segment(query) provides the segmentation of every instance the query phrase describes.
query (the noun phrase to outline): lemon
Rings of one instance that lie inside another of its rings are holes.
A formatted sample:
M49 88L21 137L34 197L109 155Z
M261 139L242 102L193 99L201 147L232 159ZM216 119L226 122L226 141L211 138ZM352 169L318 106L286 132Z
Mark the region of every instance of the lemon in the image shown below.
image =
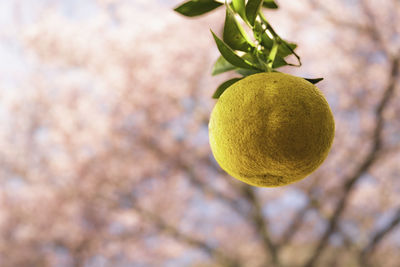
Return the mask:
M335 127L333 115L325 98L316 86L302 78L282 73L259 73L247 77L230 86L219 98L211 114L209 125L209 139L212 152L219 165L230 175L248 184L263 187L275 187L289 184L304 178L319 167L328 155L334 136Z

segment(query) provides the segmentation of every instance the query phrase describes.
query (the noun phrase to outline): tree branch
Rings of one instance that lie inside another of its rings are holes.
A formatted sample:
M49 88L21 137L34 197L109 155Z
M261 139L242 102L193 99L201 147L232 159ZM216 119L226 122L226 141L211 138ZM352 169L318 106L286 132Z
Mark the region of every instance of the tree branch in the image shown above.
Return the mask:
M350 196L355 184L370 168L376 160L378 152L380 152L382 140L381 137L384 123L383 112L395 89L395 84L399 71L399 61L400 55L392 60L391 65L391 70L388 84L382 97L375 111L376 119L375 128L373 134L373 144L369 152L361 164L356 170L353 175L346 179L346 182L343 187L343 194L335 208L333 214L328 222L328 226L322 236L315 250L310 258L304 266L306 267L310 267L314 266L316 262L321 255L327 244L330 237L335 231L339 220L348 202Z
M369 21L369 25L367 27L368 30L370 35L375 42L379 45L383 52L384 51L389 51L386 47L385 42L381 34L378 29L380 28L370 8L366 2L367 1L360 1L360 3L362 10L367 17Z
M361 32L367 32L370 30L369 27L362 24L353 20L342 20L344 19L333 12L328 8L326 4L322 4L317 1L313 0L308 0L309 3L313 9L317 9L322 12L327 20L335 25L342 27L348 28Z
M294 215L293 219L290 220L291 222L284 232L283 232L282 236L278 245L279 247L284 246L284 245L289 243L300 228L304 222L304 218L308 211L309 211L315 207L317 203L317 200L314 195L315 183L318 181L315 179L313 183L306 191L305 194L308 196L310 196L306 205L297 211L298 212Z
M191 246L196 247L202 250L206 253L211 257L216 259L221 266L236 267L242 266L237 260L227 256L226 254L216 248L212 247L202 240L196 239L179 231L175 226L167 224L162 218L150 212L144 210L137 206L134 206L134 208L142 217L147 219L151 221L155 226L163 232L169 235L179 241L187 244Z
M243 195L249 202L253 208L251 215L252 221L256 229L261 236L264 248L271 257L272 262L273 266L280 266L278 255L278 249L273 243L270 237L266 222L265 221L263 216L261 204L252 187L247 185L243 185L242 188ZM272 265L267 265L270 266Z
M360 5L362 10L366 16L368 20L366 23L355 22L354 20L344 20L339 16L327 8L326 5L320 3L314 0L309 0L309 2L314 9L318 9L324 13L326 19L335 25L341 27L349 28L357 31L360 33L367 33L371 38L380 48L383 52L387 51L385 43L379 31L379 27L370 9L365 1L360 1Z
M375 249L385 236L397 227L400 223L400 208L399 208L396 213L393 219L383 228L376 232L370 240L370 241L361 251L359 257L359 261L361 266L368 266L368 260L367 258L373 253Z
M240 205L237 200L224 194L213 187L207 184L198 177L191 166L185 162L182 158L178 157L172 157L169 155L162 149L158 146L153 141L148 138L142 138L140 143L147 146L150 150L155 152L159 157L166 159L172 159L172 163L181 170L185 171L188 176L189 180L195 187L199 189L205 194L209 194L213 196L225 204L232 210L236 212L239 215L245 218L244 211L240 209ZM208 161L205 162L208 163Z

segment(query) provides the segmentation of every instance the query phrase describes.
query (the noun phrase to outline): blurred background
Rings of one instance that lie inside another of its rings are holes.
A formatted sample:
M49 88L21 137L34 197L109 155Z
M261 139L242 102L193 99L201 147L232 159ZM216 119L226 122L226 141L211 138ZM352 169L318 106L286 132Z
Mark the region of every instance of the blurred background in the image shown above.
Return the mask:
M171 10L182 2L178 0L0 0L0 266L251 266L400 266L400 90L399 69L400 45L400 0L312 0L300 1L278 0L279 10L265 10L266 17L282 37L299 45L297 51L303 62L302 68L281 68L285 72L305 77L325 77L318 85L327 98L336 119L336 133L332 150L321 168L300 182L280 188L254 188L237 181L223 172L215 162L208 144L208 118L215 101L211 96L221 82L235 75L230 73L215 77L209 75L218 53L209 29L221 35L225 13L223 8L197 19L188 19Z

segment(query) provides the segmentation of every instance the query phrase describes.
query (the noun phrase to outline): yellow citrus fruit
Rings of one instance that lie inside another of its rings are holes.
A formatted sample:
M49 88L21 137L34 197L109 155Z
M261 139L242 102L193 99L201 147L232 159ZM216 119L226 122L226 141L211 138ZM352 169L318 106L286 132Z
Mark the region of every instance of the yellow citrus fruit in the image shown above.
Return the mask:
M304 178L320 166L327 156L333 141L335 128L333 115L327 102L323 95L316 86L302 78L282 73L259 73L247 77L230 86L219 98L211 114L209 125L209 136L211 149L216 160L227 173L240 180L251 185L263 187L272 187L286 185Z

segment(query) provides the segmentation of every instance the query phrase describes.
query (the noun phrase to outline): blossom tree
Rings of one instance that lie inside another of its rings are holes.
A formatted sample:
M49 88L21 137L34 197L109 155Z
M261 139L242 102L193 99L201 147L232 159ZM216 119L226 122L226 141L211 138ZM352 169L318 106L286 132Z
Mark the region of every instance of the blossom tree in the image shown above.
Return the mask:
M109 0L77 1L12 1L0 2L1 17L0 52L4 60L0 66L0 183L0 266L398 266L400 262L400 196L400 165L400 90L399 86L400 34L400 5L398 1L292 1L286 0L276 1L280 9L265 11L280 36L297 42L296 52L302 57L303 67L298 69L282 67L286 71L306 78L316 73L325 79L318 85L327 97L335 116L336 132L332 151L321 168L302 181L282 188L254 188L235 180L220 169L211 155L208 143L208 118L215 101L212 96L216 87L233 74L227 73L215 78L209 74L218 55L208 28L221 29L224 13L222 9L194 20L188 20L171 11L180 1Z

